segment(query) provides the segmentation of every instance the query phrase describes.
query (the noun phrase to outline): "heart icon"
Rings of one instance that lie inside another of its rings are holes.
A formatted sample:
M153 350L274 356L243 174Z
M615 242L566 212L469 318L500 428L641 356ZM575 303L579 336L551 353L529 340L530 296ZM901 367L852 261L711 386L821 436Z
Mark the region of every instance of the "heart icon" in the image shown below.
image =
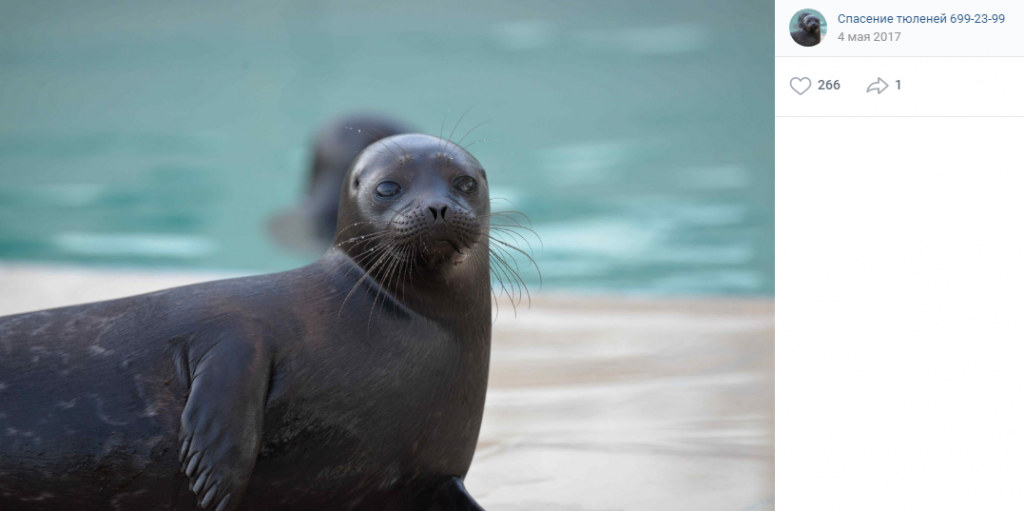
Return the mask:
M801 95L811 88L811 81L808 77L800 78L795 77L791 79L790 84L791 88L796 92Z

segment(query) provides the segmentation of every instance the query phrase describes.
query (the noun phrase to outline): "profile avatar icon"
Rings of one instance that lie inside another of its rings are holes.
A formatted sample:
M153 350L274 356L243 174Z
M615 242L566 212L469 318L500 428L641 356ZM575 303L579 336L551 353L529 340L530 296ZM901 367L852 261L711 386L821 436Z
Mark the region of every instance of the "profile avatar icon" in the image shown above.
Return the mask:
M794 41L802 46L809 47L815 46L820 43L825 30L823 25L822 16L816 11L810 10L806 10L798 13L791 24L791 29L790 34Z

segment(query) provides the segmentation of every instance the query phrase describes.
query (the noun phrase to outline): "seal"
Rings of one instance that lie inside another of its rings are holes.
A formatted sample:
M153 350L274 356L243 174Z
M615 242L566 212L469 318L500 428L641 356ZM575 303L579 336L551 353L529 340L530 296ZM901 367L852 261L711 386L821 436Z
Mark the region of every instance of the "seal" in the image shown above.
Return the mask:
M815 46L821 42L820 19L815 15L808 12L799 13L799 30L790 32L792 39L802 46L809 47Z
M357 114L340 118L325 125L318 133L313 144L313 157L309 167L309 174L306 195L295 207L275 215L269 223L269 233L278 244L300 252L323 254L333 240L335 232L340 193L346 175L357 155L367 147L383 138L405 133L412 133L411 129L399 121L377 114Z
M475 449L483 413L489 365L491 330L489 235L490 202L486 172L474 157L452 142L432 136L407 134L378 140L359 155L343 183L335 241L320 261L293 271L204 283L126 298L0 318L0 509L232 509L481 510L463 486Z

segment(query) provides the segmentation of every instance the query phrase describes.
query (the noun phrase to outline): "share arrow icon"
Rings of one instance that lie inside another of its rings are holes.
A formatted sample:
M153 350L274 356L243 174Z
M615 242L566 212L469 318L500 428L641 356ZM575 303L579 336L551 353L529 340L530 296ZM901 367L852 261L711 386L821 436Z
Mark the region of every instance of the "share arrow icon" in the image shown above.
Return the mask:
M869 93L873 90L877 91L877 94L881 94L881 93L888 88L888 84L883 80L879 77L876 82L869 85L867 92Z

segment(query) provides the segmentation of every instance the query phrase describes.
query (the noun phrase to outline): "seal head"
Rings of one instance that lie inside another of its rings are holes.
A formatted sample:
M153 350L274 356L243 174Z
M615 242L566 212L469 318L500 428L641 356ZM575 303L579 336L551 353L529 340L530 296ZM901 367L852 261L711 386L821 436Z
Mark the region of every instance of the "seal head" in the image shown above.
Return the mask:
M803 13L800 18L800 28L812 36L817 36L820 40L820 21L817 16L810 13Z
M482 165L470 154L450 141L427 135L405 134L380 140L363 151L353 164L342 189L335 246L343 250L379 282L390 283L387 274L390 268L400 265L415 273L417 284L428 288L451 284L478 272L485 264L488 255L486 226L490 211L487 177Z

